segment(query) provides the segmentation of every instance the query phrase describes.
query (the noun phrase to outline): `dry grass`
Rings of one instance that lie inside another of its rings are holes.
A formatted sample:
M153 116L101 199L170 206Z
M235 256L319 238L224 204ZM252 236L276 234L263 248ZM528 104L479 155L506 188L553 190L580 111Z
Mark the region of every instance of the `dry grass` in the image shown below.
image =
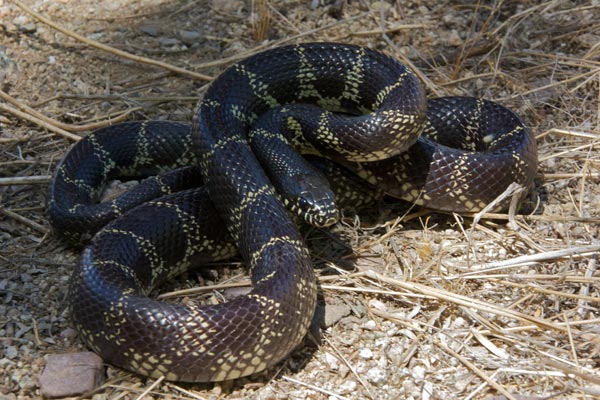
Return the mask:
M0 394L9 398L38 398L37 376L43 367L43 354L72 351L83 347L70 330L64 304L65 286L77 252L63 247L50 233L44 213L45 188L56 163L82 132L126 118L190 120L194 105L207 86L205 81L234 61L273 46L299 41L331 40L361 44L384 50L416 68L431 95L476 95L494 99L518 111L538 137L540 167L529 215L447 215L386 205L367 217L348 217L330 231L315 230L306 234L319 272L323 304L346 307L350 311L324 330L318 348L310 344L276 367L255 377L217 385L184 385L148 380L111 368L106 383L94 394L98 398L465 398L592 398L600 396L600 299L597 257L600 250L600 155L600 6L594 2L536 1L467 4L421 0L394 3L357 1L338 8L343 2L311 9L307 2L255 1L250 6L239 0L178 3L156 0L143 7L127 1L69 4L22 1L59 25L50 28L36 22L34 33L20 27L14 18L37 21L19 1L0 1L0 37L4 38L0 117L0 311ZM188 287L198 280L220 280L196 296L247 283L239 266L233 263L188 277L181 286ZM159 45L158 38L141 33L141 27L158 25L160 37L177 36L180 29L201 31L200 47Z

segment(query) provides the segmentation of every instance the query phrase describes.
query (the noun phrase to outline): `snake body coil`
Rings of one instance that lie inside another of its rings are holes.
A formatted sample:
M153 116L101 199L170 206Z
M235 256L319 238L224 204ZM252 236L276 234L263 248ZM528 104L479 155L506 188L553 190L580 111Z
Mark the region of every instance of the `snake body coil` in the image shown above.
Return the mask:
M356 46L323 43L289 46L267 51L235 64L214 81L198 107L192 126L166 122L126 123L107 128L79 142L59 165L51 189L49 214L56 231L71 239L82 232L91 235L99 226L120 215L100 231L84 251L70 284L69 297L73 320L85 343L110 363L146 375L182 381L217 381L241 377L263 370L285 357L304 338L316 305L316 287L309 255L302 238L271 184L282 171L294 176L301 188L290 190L313 198L311 174L304 174L296 164L301 162L287 150L291 145L334 159L371 184L391 194L445 210L478 210L499 195L512 181L531 187L536 161L535 142L513 112L488 101L463 98L443 98L426 102L422 88L412 72L395 60L380 53ZM237 249L250 268L253 290L224 304L202 306L161 302L145 297L155 286L190 267L230 257ZM115 175L139 175L158 172L187 165L193 166L151 178L131 192L111 202L93 205L101 186Z

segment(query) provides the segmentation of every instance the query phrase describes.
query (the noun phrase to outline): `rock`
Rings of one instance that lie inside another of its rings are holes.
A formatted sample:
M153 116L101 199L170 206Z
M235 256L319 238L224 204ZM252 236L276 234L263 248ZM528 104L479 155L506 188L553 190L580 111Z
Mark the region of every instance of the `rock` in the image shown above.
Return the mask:
M180 44L181 42L179 39L175 38L163 37L158 38L158 40L162 46L172 46Z
M378 329L377 323L376 322L372 320L369 320L363 324L362 327L363 329L367 330L374 331Z
M243 295L247 295L251 290L253 288L249 287L231 287L233 288L228 288L223 291L223 295L226 300L231 300L235 298Z
M60 332L59 336L62 338L67 339L72 339L76 337L78 333L77 332L75 329L69 327Z
M201 36L200 32L194 31L180 30L179 35L181 39L182 42L186 44L192 44L198 41L201 37Z
M104 37L105 35L105 33L103 32L94 32L96 33L92 33L88 35L87 34L87 38L93 40L98 40Z
M10 359L15 359L18 355L18 350L16 346L10 345L11 346L7 346L5 352L6 357Z
M43 396L52 398L72 396L77 396L90 391L94 389L101 384L103 368L102 359L94 353L89 352L49 355L46 360L46 365L40 377L40 388Z
M29 20L27 16L20 15L13 19L13 24L17 26L20 31L24 33L32 33L36 31L36 25Z
M366 375L368 381L369 381L378 386L386 383L388 379L388 375L385 369L383 368L378 367L374 367L374 368L369 369Z
M351 394L352 393L356 391L357 386L358 386L356 382L352 380L347 380L342 383L339 388L339 393L343 395Z
M367 360L373 358L373 353L370 349L366 348L364 348L359 351L359 356L364 359Z
M376 299L371 299L368 304L369 304L370 307L375 309L379 311L386 312L387 310L387 306L382 302Z
M22 376L18 381L19 388L22 390L30 391L35 389L37 385L37 383L29 376Z
M335 371L339 369L339 363L338 358L331 354L332 353L325 352L324 355L324 360L330 370Z
M322 322L322 327L329 327L333 325L337 322L342 318L350 314L351 309L348 305L344 304L336 304L332 305L326 305L324 311L324 316Z
M149 25L143 25L139 28L141 32L154 37L157 37L159 33L159 30L157 26L153 24Z

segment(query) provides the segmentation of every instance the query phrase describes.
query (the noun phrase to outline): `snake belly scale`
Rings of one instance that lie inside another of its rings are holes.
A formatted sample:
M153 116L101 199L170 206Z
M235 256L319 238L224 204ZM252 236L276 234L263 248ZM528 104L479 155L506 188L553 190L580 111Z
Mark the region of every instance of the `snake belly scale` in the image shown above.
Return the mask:
M304 338L315 311L317 290L310 257L299 232L248 141L249 136L264 135L266 142L301 146L309 152L334 159L365 180L387 192L425 204L437 195L422 190L439 184L446 199L440 209L476 210L505 189L506 183L514 181L531 187L536 159L535 143L515 114L491 102L454 98L428 106L423 90L412 71L387 55L357 46L328 43L315 43L281 47L261 53L230 66L213 82L199 104L192 125L155 121L119 124L94 133L75 145L58 166L50 190L49 215L56 232L73 242L78 234L91 235L110 220L85 249L69 284L69 302L73 321L84 342L110 363L144 375L181 381L200 382L234 379L264 370L288 355ZM191 267L231 257L237 250L249 267L253 290L228 302L214 305L167 303L146 297L157 285ZM143 175L174 170L146 180L130 193L108 203L93 205L103 184L116 175ZM446 157L442 148L456 145L444 133L461 134L468 151ZM270 113L285 126L280 134L273 125L250 132L261 116ZM511 163L500 180L494 178L501 163ZM478 187L472 187L466 177L474 172ZM482 148L493 148L490 162ZM504 124L498 131L490 125ZM482 166L491 162L492 171ZM467 159L468 152L479 155ZM435 183L428 183L428 172ZM280 153L271 151L268 158Z

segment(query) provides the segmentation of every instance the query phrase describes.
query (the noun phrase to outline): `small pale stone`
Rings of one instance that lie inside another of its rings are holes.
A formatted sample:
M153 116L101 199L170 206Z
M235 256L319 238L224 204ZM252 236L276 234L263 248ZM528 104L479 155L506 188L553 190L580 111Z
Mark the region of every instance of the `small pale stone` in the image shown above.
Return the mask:
M94 32L96 33L92 33L88 35L87 34L87 38L93 40L99 40L101 39L106 35L102 32Z
M333 355L329 353L325 353L324 356L325 363L327 364L330 370L338 370L339 368L339 362L337 358Z
M425 368L421 366L416 366L412 368L412 375L417 381L422 380L424 379L425 375Z
M149 25L143 25L139 27L140 31L146 34L154 37L158 36L159 32L159 30L157 26L153 24Z
M361 349L359 353L359 356L364 359L369 359L373 358L373 353L370 349L366 348L362 349Z
M181 43L181 41L180 40L176 38L164 37L160 37L158 40L161 45L166 46L171 46L176 45Z
M325 306L323 319L322 324L323 327L330 327L336 323L342 318L350 314L351 309L348 305L344 304L339 304L329 305L329 304Z
M102 359L94 353L90 352L78 352L80 353L61 354L49 355L46 360L46 365L40 377L40 388L43 396L54 398L59 397L76 396L95 389L101 382L102 378Z
M377 367L368 370L367 375L367 379L374 384L378 386L384 383L388 380L388 377L385 369Z
M185 43L190 44L198 41L201 37L201 36L200 32L194 31L181 30L179 33L181 40Z
M33 390L37 385L37 383L29 376L23 376L18 380L18 384L21 390Z
M375 321L374 320L370 320L363 324L363 328L369 330L377 330L377 325Z
M339 393L342 394L348 394L352 393L356 390L357 386L356 382L351 380L347 380L342 383L339 388Z
M5 354L7 358L12 359L16 358L18 354L18 350L16 346L12 346L12 345L6 347Z
M75 329L71 328L67 328L62 331L59 334L61 338L70 339L72 339L76 337L78 333L77 332Z
M432 398L433 392L433 386L431 382L426 381L423 386L422 391L422 400L429 400Z
M380 311L387 311L387 306L382 302L376 299L372 299L369 301L369 305L370 307Z

